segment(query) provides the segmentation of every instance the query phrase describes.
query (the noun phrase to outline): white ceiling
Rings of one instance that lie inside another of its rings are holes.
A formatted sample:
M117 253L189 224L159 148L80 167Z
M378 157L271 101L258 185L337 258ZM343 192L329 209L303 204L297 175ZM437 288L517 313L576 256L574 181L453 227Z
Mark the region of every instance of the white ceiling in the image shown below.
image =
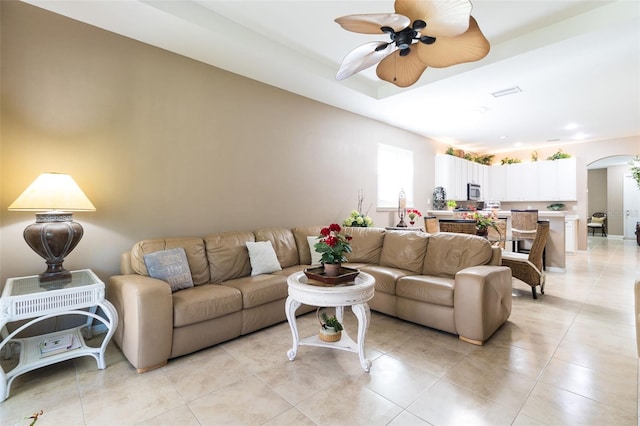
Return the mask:
M418 83L404 90L377 79L373 68L341 82L335 81L335 75L344 56L355 47L370 41L384 40L385 36L362 35L346 31L333 21L337 17L350 14L393 12L393 1L336 0L258 0L248 1L226 0L131 0L109 1L75 0L24 0L52 11L286 90L340 108L365 116L477 153L492 153L633 136L640 136L640 2L636 0L607 1L561 0L474 0L472 13L491 45L491 53L481 61L440 69L428 68ZM496 99L491 93L518 86L523 91Z

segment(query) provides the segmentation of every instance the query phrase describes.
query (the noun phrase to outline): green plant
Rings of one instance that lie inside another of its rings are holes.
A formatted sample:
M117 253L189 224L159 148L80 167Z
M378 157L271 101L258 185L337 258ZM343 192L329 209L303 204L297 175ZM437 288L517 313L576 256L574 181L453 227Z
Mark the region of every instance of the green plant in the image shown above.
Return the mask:
M636 182L639 189L640 189L640 156L635 156L629 164L633 167L630 168L632 175L632 176Z
M474 157L474 161L481 164L485 165L489 165L493 162L494 155L486 154L484 155L478 155Z
M501 160L501 165L521 163L521 160L519 159L506 157Z
M537 151L533 150L535 151L532 151L531 156L531 161L534 162L538 161L538 155Z
M322 321L322 328L325 329L329 328L329 327L333 328L336 332L344 330L342 325L336 317L334 316L329 317L326 312L322 312L320 316Z
M557 152L547 158L547 160L555 160L568 158L572 157L570 156L572 155L565 153L564 154L560 148Z
M452 146L448 146L447 150L446 150L445 154L455 156L456 154L454 148Z
M349 241L353 238L349 235L341 233L342 229L338 224L332 224L328 227L322 228L321 235L316 238L320 241L313 246L316 252L321 253L321 263L332 264L346 262L347 260L344 254L351 252L351 247Z
M469 153L465 153L463 157L464 159L469 161L473 161L473 156Z
M463 213L463 218L477 221L476 222L476 229L479 231L485 231L489 226L497 230L498 230L495 222L496 218L491 214L485 214L475 211L471 213Z
M364 198L364 194L362 189L358 189L358 197L357 210L352 210L350 216L343 221L343 226L358 227L368 227L373 226L373 220L366 213L362 213L363 209L362 208Z
M453 208L457 207L457 204L455 200L448 200L447 202L447 206Z

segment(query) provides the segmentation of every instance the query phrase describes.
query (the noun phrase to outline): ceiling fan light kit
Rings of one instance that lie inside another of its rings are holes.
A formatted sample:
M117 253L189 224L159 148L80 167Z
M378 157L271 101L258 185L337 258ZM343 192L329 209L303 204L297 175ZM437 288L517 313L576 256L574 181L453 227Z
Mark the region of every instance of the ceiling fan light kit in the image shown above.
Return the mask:
M358 47L345 56L336 77L337 80L343 80L378 63L376 71L378 77L399 87L408 87L418 80L427 67L441 68L482 59L489 53L490 46L474 18L470 15L472 6L469 0L396 0L394 6L396 13L349 15L334 20L345 29L349 31L367 34L387 34L391 40L387 42L371 42Z

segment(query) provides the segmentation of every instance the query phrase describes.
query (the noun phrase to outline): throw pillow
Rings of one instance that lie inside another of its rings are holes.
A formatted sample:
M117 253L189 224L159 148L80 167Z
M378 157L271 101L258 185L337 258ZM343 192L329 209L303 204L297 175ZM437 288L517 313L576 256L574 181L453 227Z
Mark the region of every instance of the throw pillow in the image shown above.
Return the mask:
M321 265L321 258L322 254L317 252L314 247L314 246L318 241L317 236L307 236L308 243L310 251L311 257L311 266L317 266Z
M144 261L150 277L160 279L168 283L171 288L172 292L188 288L193 287L193 282L190 269L187 261L186 254L183 248L177 248L166 250L153 252L144 256Z
M247 242L246 244L249 254L252 271L251 272L251 276L282 270L274 249L273 248L271 241L262 241L260 242Z
M595 223L602 224L604 223L604 217L592 217L591 219L591 223Z

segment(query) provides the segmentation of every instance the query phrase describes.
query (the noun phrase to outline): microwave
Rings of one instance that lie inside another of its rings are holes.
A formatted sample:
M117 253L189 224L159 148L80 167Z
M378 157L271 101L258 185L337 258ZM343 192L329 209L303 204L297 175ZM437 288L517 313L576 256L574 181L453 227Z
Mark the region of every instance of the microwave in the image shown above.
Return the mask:
M467 200L472 201L477 201L481 199L481 188L479 184L468 183L467 186Z

